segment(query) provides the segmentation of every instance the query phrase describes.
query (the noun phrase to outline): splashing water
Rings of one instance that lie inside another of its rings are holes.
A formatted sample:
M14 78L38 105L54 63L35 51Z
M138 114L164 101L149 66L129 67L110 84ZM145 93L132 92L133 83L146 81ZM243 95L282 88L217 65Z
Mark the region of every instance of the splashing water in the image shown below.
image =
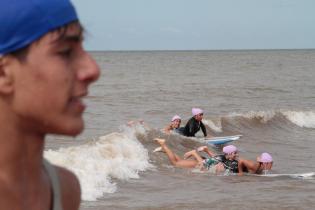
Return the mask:
M79 178L82 190L82 199L85 200L93 201L103 196L104 193L114 193L117 189L117 183L112 182L112 178L120 180L126 180L139 178L139 172L153 167L149 162L148 152L138 140L136 139L135 134L137 131L144 132L140 125L135 127L136 128L125 127L123 133L112 133L106 136L102 136L96 141L92 141L80 146L66 148L62 148L56 151L51 150L45 151L45 157L54 164L62 166L74 172L77 176Z

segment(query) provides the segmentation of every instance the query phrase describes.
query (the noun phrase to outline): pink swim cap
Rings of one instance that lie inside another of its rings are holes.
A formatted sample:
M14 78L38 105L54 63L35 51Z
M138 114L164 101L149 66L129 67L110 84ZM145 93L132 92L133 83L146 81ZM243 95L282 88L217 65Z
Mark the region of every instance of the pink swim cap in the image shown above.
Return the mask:
M203 110L198 108L192 108L192 115L195 116L199 114L203 113Z
M230 145L223 147L223 152L226 154L230 154L237 151L237 148L233 145Z
M258 162L267 163L273 162L272 156L268 153L262 153L260 157L258 158Z
M181 117L177 115L173 116L173 117L171 121L172 122L176 120L181 120Z

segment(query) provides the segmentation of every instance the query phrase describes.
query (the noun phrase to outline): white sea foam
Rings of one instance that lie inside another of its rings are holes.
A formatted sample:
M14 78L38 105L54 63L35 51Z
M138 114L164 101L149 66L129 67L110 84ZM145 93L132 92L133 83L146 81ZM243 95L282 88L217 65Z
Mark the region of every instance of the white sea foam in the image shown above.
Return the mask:
M252 111L245 113L232 113L228 116L231 117L244 117L250 119L257 119L261 121L259 122L266 123L270 120L275 117L276 114L281 114L286 117L286 119L298 126L300 127L311 128L315 128L315 112L311 111L285 111L281 110L277 111L269 110L271 111Z
M310 128L315 128L315 112L309 111L305 112L299 111L284 111L283 114L288 120L297 125L301 127Z
M138 125L134 128L126 126L122 133L112 133L105 136L101 136L98 140L79 146L66 148L62 148L56 151L51 150L45 151L45 157L53 163L67 168L76 174L80 181L82 192L82 199L85 200L93 201L103 196L104 193L112 193L116 191L117 183L113 182L112 178L120 180L126 180L135 178L139 178L138 171L144 171L152 167L153 167L149 162L148 152L136 138L134 134L137 130L141 130Z
M262 123L266 123L273 118L276 114L276 112L271 110L269 111L250 111L246 113L240 114L242 113L232 113L228 116L231 117L243 117L249 119L256 119L260 121Z
M222 132L222 128L221 121L218 122L217 125L211 120L207 119L208 120L204 119L201 121L206 125L210 127L213 131L218 132Z

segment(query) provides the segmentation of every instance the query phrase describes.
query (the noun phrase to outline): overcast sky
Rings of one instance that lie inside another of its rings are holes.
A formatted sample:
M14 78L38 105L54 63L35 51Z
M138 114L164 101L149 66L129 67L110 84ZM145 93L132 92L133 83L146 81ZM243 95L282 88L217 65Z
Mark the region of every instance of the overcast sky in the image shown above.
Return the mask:
M89 50L180 50L251 49L288 49L315 48L315 0L72 0L77 9L81 21L88 32L86 38L85 46Z

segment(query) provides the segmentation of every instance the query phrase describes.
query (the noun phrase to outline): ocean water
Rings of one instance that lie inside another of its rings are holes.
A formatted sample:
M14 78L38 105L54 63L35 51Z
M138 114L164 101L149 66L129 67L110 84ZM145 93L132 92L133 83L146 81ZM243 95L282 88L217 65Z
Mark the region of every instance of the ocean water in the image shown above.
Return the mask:
M86 98L88 108L85 114L86 128L82 134L74 139L61 136L49 136L46 146L45 156L51 161L70 169L78 176L82 189L82 199L81 210L124 209L176 210L181 209L257 209L312 209L315 205L315 176L302 177L296 176L266 177L245 175L241 177L233 175L217 175L194 170L173 168L164 153L152 153L153 148L159 146L152 140L157 137L165 138L168 146L180 156L204 143L174 134L169 135L163 134L160 130L168 124L173 115L177 114L181 116L184 124L191 116L191 107L201 107L204 111L204 122L209 133L214 136L241 134L242 138L234 143L239 149L241 157L254 160L259 153L267 151L272 154L274 161L273 174L294 174L315 172L314 154L315 148L315 50L263 50L259 51L171 51L125 52L91 52L102 69L101 79L91 87L90 96ZM135 122L130 127L126 124L131 120ZM209 147L216 152L220 152L219 148ZM145 125L138 123L139 118L143 120Z

